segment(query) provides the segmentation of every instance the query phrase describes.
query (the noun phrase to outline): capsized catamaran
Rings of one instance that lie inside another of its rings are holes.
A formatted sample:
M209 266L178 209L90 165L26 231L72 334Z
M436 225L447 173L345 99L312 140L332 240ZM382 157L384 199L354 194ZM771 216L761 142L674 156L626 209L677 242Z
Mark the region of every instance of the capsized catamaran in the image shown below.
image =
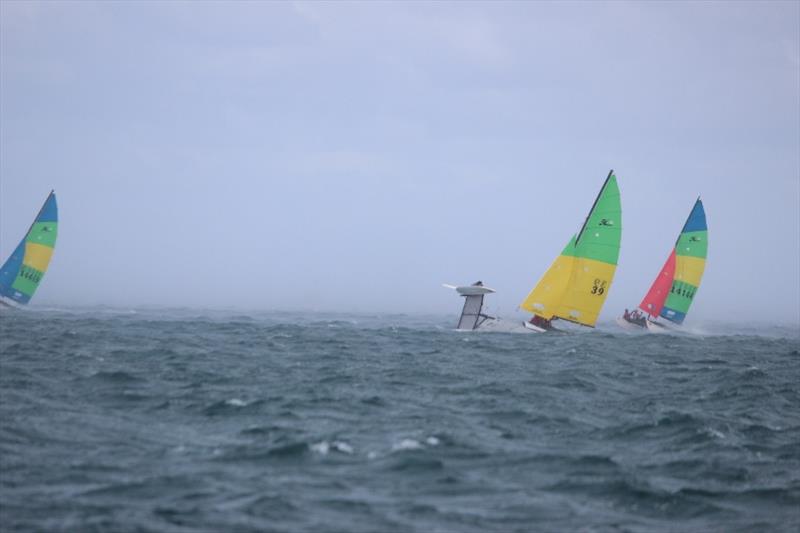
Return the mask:
M58 226L58 211L55 193L51 191L24 238L0 268L0 306L14 307L27 304L38 287L49 265L56 242Z
M492 289L484 286L480 280L471 285L463 286L456 286L447 284L443 284L443 286L457 291L459 295L463 296L465 300L461 315L458 322L457 330L462 331L469 331L477 329L486 322L496 318L482 313L484 295L496 292Z
M534 315L530 321L524 323L525 327L536 332L543 332L553 329L552 321L560 319L590 327L594 327L611 286L616 268L619 254L622 226L620 194L615 175L611 169L579 233L573 237L520 306Z
M673 324L680 325L684 320L702 279L706 262L708 241L706 217L702 201L698 197L679 235L675 245L656 279L636 310L627 312L616 320L623 328L639 327L654 331L664 331L667 324L656 320L661 317Z

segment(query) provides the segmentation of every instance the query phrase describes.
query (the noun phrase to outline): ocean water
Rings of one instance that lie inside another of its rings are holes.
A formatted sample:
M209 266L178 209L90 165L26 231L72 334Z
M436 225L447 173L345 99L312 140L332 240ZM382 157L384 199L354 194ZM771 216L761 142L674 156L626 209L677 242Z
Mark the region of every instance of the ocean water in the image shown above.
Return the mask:
M794 531L800 530L800 334L796 327L750 328L716 325L699 334L629 335L609 325L573 335L453 332L455 316L347 315L214 312L207 311L83 309L0 313L0 531L112 532L267 531L427 532L544 531Z

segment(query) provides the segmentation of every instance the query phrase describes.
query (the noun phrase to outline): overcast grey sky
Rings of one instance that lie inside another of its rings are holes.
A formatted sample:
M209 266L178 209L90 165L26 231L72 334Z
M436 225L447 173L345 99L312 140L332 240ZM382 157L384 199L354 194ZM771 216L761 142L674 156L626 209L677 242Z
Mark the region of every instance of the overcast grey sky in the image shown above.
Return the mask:
M800 322L800 4L796 2L345 3L263 2L22 2L0 1L0 257L4 260L22 236L51 187L57 190L61 218L59 240L51 267L33 303L44 304L239 306L260 309L457 312L461 301L438 284L482 281L498 290L490 308L508 316L580 226L609 168L616 169L622 195L624 227L619 268L602 316L607 319L639 302L666 258L698 193L703 197L708 215L710 251L705 277L690 315L698 319L763 317Z

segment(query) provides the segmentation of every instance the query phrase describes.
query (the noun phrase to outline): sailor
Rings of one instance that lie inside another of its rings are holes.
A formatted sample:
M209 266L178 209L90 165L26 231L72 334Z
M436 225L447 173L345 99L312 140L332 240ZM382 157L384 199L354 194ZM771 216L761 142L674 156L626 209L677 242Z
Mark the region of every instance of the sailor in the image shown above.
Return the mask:
M624 312L624 317L626 320L630 318L630 314L628 309L626 308Z
M540 327L544 329L551 329L551 319L547 319L538 315L534 315L529 321L533 325Z

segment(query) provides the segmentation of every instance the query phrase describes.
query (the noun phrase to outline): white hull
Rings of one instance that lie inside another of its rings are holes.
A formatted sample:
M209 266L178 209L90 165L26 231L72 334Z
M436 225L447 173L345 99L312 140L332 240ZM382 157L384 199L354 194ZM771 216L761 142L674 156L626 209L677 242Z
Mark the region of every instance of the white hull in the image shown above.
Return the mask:
M633 332L637 331L641 332L645 331L653 333L669 333L675 330L671 327L667 326L665 323L652 321L648 317L643 326L627 320L623 317L617 317L616 322L622 329Z
M455 286L448 284L443 284L443 287L453 289L457 291L459 295L466 296L470 296L483 295L490 294L495 292L495 290L488 287L471 285L467 286Z
M526 321L522 323L526 329L537 333L546 333L548 330L545 329L537 326Z
M525 328L522 323L516 320L508 320L500 318L492 318L484 321L475 330L455 329L459 332L470 332L468 331L490 333L488 332L507 333L522 333L526 334L537 333L532 330Z
M627 331L640 331L640 332L645 330L645 328L637 324L631 322L627 320L623 317L617 317L616 322L621 328Z
M23 309L23 306L15 301L5 297L0 296L0 309L5 309L9 308L16 309Z

